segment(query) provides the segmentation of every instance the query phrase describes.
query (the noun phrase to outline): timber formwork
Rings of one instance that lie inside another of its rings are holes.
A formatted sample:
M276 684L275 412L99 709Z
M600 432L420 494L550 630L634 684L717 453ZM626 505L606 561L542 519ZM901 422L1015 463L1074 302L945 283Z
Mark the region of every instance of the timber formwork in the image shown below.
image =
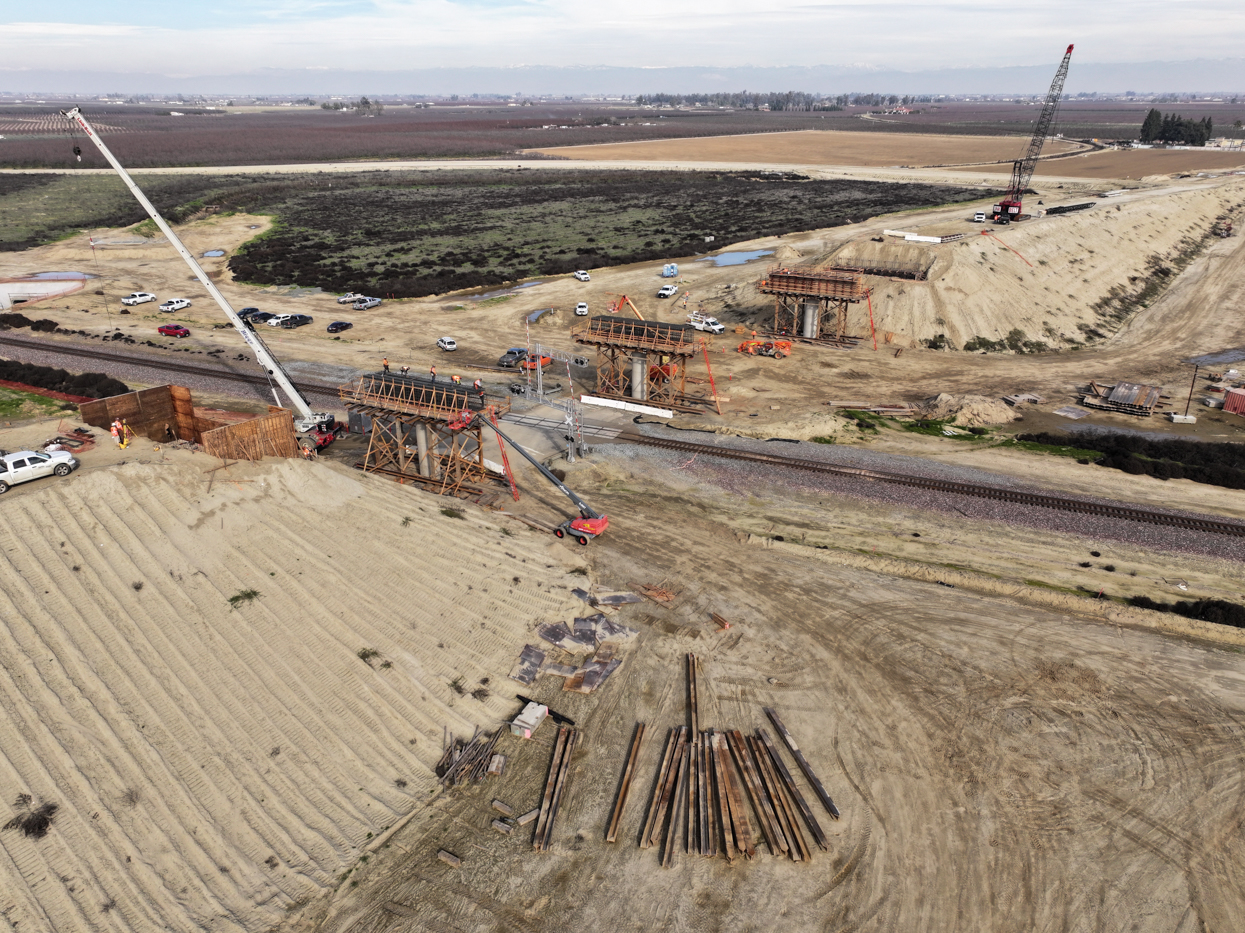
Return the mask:
M366 457L357 466L367 472L382 473L404 482L409 480L444 495L478 495L506 482L485 467L482 425L461 426L471 415L487 409L484 393L470 387L418 377L373 372L338 388L346 410L367 416L372 422ZM509 400L503 399L494 409L500 414L509 411Z
M705 345L697 330L689 325L647 321L625 317L604 315L592 318L588 323L573 329L571 336L576 343L597 349L595 395L634 402L642 402L679 411L696 412L715 405L714 397L704 393L703 384L693 382L693 390L689 391L687 365L695 355L703 352Z
M807 343L845 347L855 346L861 338L846 335L848 306L867 299L868 293L863 274L860 270L805 265L801 266L772 266L757 286L760 293L774 295L775 302L770 334Z

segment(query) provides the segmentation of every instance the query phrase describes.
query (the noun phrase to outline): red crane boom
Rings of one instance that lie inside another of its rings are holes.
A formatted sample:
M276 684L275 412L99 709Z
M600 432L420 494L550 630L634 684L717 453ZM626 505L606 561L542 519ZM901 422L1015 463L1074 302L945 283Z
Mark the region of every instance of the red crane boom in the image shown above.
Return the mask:
M1007 223L1021 219L1022 197L1029 184L1044 143L1056 115L1074 46L1069 44L1050 88L1033 134L1022 157L1014 162L1011 179L1005 197L991 209L994 223Z

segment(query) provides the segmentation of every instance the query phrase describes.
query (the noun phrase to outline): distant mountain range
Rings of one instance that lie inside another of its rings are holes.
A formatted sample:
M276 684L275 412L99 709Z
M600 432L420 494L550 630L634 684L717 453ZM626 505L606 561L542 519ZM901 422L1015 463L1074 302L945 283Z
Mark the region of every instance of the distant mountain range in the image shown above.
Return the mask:
M1044 94L1055 70L1054 62L1031 66L964 68L904 72L845 66L787 67L671 67L667 68L522 66L506 68L450 68L398 71L369 71L326 69L270 69L237 74L173 77L153 72L102 72L5 69L0 65L0 92L23 94L104 94L309 95L404 94L601 95L630 97L642 93L682 93L748 90L762 92L796 90L816 93L973 94ZM1154 94L1158 93L1245 94L1245 58L1232 59L1112 64L1073 62L1065 91L1074 95L1081 92Z

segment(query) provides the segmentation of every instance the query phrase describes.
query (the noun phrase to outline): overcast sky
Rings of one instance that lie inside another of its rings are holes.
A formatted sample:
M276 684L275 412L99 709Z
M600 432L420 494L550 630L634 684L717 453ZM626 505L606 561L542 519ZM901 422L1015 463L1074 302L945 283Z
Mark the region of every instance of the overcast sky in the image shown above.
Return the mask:
M447 67L594 66L734 68L744 66L845 66L889 72L1039 64L1053 71L1069 41L1075 43L1074 64L1226 59L1241 56L1245 43L1245 0L959 0L945 3L910 0L626 0L204 0L192 4L181 0L46 0L42 3L0 0L0 87L20 87L22 73L158 74L177 79L299 70L400 71Z

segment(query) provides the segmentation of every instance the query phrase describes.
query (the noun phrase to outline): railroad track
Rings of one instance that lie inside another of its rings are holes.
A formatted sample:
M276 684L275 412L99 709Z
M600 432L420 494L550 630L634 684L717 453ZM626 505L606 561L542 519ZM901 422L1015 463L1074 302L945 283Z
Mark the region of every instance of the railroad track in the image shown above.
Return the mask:
M1173 514L1125 505L1093 502L1082 499L1032 492L985 484L973 484L913 475L833 465L820 461L634 434L623 434L617 440L687 453L762 463L826 474L839 475L924 489L1081 514L1100 516L1237 537L1245 537L1245 523L1196 516Z
M129 366L138 366L186 375L193 375L267 387L270 381L264 376L257 373L243 373L224 368L209 367L176 360L142 355L132 355L108 350L106 343L97 346L81 346L65 343L27 339L0 334L0 346L7 345L43 352L79 357L99 362L109 362ZM317 383L295 382L296 388L306 393L338 397L337 386Z

